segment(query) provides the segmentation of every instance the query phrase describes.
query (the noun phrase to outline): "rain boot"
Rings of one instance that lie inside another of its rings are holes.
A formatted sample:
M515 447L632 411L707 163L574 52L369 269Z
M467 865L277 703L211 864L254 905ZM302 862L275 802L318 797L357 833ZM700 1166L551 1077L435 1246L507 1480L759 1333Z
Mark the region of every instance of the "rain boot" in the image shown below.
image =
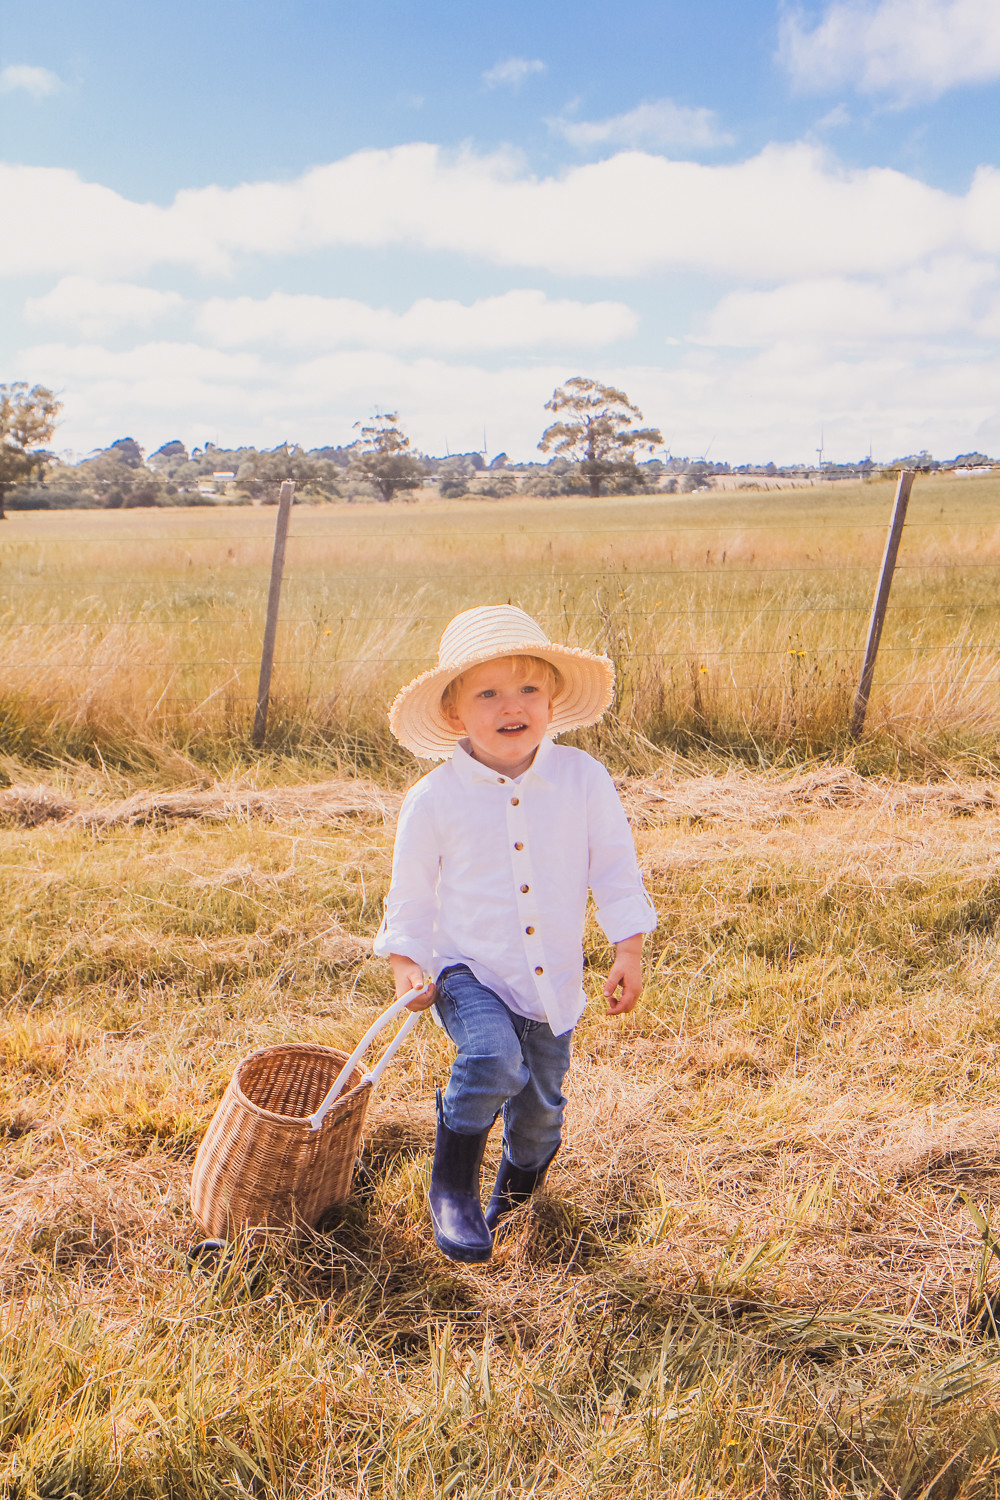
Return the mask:
M429 1196L429 1200L435 1241L444 1254L455 1261L476 1263L489 1260L492 1250L492 1236L483 1215L480 1196L480 1173L485 1146L492 1124L477 1134L465 1134L452 1131L445 1125L440 1089L437 1093L438 1125Z
M485 1221L491 1233L495 1231L502 1220L518 1207L529 1200L532 1195L544 1182L548 1168L558 1150L558 1145L548 1159L537 1168L529 1170L519 1168L511 1162L504 1148L492 1193L485 1215Z

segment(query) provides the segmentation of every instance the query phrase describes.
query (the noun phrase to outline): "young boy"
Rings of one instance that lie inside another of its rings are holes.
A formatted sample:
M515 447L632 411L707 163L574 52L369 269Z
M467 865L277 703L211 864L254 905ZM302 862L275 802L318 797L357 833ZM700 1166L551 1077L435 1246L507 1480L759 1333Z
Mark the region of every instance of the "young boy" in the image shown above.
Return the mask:
M537 622L513 606L485 606L458 614L442 635L438 665L402 689L390 709L390 725L398 740L420 757L447 761L417 782L403 801L395 842L391 887L374 952L391 960L398 994L432 980L409 1008L435 1006L457 1052L445 1094L437 1093L438 1125L429 1199L435 1238L443 1253L457 1261L488 1261L497 1224L537 1189L560 1145L564 1104L561 1084L569 1063L572 1031L584 1009L582 941L589 885L603 930L617 950L604 990L612 1016L630 1013L640 996L642 936L656 927L656 916L643 887L629 825L605 767L580 750L553 744L551 735L598 721L612 698L613 667L605 657L551 643ZM487 1136L499 1112L504 1116L503 1153L485 1217L480 1202L480 1172Z

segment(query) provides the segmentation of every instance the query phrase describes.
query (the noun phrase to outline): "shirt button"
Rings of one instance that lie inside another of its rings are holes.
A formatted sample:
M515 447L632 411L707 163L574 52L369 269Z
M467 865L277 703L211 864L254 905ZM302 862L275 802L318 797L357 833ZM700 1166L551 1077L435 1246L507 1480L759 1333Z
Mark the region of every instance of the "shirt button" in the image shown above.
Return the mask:
M537 966L534 971L538 975L543 975L544 971L543 967Z
M506 779L502 777L498 777L498 783L501 784L506 784Z
M527 926L525 929L526 934L533 935L536 929L532 926Z
M511 806L519 806L519 798L514 796L511 800Z
M526 884L522 884L520 888L521 893L529 893L529 886Z
M515 842L514 847L516 851L522 851L524 846L522 842Z

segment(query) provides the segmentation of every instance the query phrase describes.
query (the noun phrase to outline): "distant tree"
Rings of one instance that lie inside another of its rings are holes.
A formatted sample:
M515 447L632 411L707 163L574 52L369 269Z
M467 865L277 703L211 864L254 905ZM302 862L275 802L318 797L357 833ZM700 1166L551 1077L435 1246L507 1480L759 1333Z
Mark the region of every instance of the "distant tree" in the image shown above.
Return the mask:
M50 390L40 385L29 388L26 382L15 382L10 384L0 384L0 520L6 519L5 496L13 486L43 471L46 455L40 448L53 434L61 404Z
M270 451L252 452L236 470L238 484L254 498L258 498L265 504L277 504L281 483L288 479L294 480L297 486L304 486L313 476L315 465L299 446L286 443Z
M360 427L361 436L352 454L351 469L356 477L363 478L373 485L382 501L388 503L397 491L415 489L423 484L425 477L424 467L420 460L410 452L410 441L398 426L398 412L377 413L369 425Z
M144 463L143 451L139 444L131 437L127 437L114 441L105 451L127 467L133 469L143 468Z
M695 460L688 464L678 481L677 489L679 493L689 493L710 487L710 472L708 464L703 460Z
M469 455L450 455L436 463L436 473L441 480L457 478L470 479L477 471Z
M73 485L88 493L94 502L111 509L141 505L154 505L159 502L160 482L156 473L145 466L142 449L133 438L121 438L75 467L73 478Z
M545 430L538 445L540 450L566 456L578 464L593 497L600 496L602 483L615 477L622 481L632 477L639 488L643 487L636 461L637 452L663 445L660 429L635 427L635 423L644 420L641 411L632 404L624 392L584 377L574 377L565 382L544 406L559 419Z
M349 466L352 453L352 446L330 445L308 450L308 457L313 460L325 461L331 463L338 469L345 469Z
M959 455L950 464L955 467L982 467L995 464L995 460L978 451Z
M150 455L148 462L152 468L157 469L161 467L167 469L179 463L188 461L188 452L183 442L177 438L167 442Z

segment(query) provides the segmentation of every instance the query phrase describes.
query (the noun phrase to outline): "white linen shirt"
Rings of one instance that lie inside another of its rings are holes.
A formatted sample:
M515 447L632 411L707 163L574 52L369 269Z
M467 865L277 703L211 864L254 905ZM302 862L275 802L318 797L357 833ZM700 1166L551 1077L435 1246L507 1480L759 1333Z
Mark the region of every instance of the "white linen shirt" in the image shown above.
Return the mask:
M582 942L589 886L594 895L599 923L611 943L656 928L656 915L643 886L629 824L608 771L588 754L545 738L530 767L516 781L474 760L461 741L452 758L415 783L402 804L395 840L391 885L373 951L407 956L435 979L449 965L464 963L518 1015L547 1022L556 1035L572 1029L584 1010Z

